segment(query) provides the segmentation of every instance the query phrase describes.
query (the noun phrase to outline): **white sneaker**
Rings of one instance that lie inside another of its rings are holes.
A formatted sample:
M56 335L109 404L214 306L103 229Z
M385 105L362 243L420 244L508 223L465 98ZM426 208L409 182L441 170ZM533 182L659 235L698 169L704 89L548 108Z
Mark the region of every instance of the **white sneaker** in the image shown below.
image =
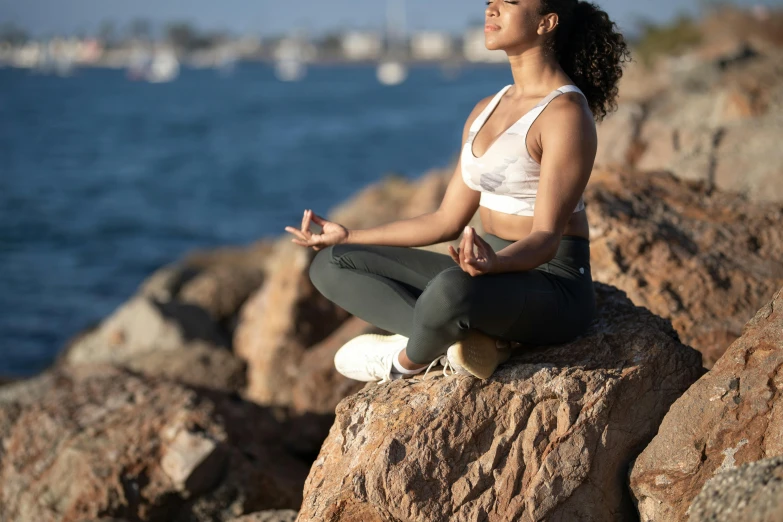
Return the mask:
M398 334L393 335L363 334L352 339L342 346L335 355L334 360L335 367L339 373L349 378L360 381L384 383L402 377L395 373L392 377L392 366L394 357L407 346L408 338Z

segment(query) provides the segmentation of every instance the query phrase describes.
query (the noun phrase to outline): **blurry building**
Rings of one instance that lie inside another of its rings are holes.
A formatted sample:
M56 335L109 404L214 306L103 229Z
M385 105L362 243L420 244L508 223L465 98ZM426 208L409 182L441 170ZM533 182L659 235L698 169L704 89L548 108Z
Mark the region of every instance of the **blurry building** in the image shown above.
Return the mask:
M317 55L315 47L300 34L296 34L279 40L274 48L273 55L274 59L280 61L292 60L304 62L312 60Z
M464 35L463 48L463 52L466 60L474 62L488 62L497 63L507 61L507 54L503 51L491 51L486 48L484 31L483 27L468 29Z
M412 35L410 43L412 58L420 60L439 60L448 58L452 55L454 46L452 37L446 33L431 31L424 31Z
M345 33L342 37L341 45L344 57L349 60L373 60L378 58L381 54L383 46L383 42L381 37L378 33L362 31L351 31Z

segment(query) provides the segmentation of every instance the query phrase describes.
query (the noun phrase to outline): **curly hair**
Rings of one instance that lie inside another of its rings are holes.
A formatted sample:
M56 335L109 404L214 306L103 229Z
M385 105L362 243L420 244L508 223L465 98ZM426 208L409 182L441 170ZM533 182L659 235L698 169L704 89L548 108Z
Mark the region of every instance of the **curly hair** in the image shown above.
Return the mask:
M540 15L556 13L560 22L552 37L547 42L548 49L554 52L563 70L584 93L596 121L601 121L608 113L617 109L618 83L623 73L622 63L630 60L630 53L624 38L606 12L602 10L595 4L580 0L541 0Z

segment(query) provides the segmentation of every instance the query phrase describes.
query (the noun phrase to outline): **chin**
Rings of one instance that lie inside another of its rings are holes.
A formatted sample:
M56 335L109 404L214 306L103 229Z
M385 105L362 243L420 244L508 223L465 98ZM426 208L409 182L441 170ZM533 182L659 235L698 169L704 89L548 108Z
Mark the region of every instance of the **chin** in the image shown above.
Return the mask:
M494 38L490 37L486 37L488 38L485 38L485 46L488 50L493 51L498 50L502 50L506 47L499 42Z

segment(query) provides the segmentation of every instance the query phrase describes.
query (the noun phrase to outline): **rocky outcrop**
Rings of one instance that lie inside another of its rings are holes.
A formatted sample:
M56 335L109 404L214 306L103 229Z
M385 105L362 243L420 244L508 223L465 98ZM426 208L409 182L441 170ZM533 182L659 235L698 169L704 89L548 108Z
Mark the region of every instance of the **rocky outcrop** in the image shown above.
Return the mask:
M241 320L234 337L235 352L248 363L248 380L247 397L260 404L287 406L292 402L291 396L294 383L302 378L299 367L302 358L307 349L323 340L348 318L348 314L321 295L310 282L308 269L315 251L293 244L285 237L277 244L268 264L266 281L262 288L247 301L241 310Z
M138 296L128 301L92 331L86 332L74 340L60 357L60 364L73 365L100 363L111 363L150 375L164 376L190 385L237 391L243 388L246 382L245 364L229 351L230 341L205 310L197 306L176 301L158 301L153 298Z
M176 263L160 268L142 283L135 295L99 324L73 338L59 356L58 363L68 365L110 363L152 376L160 376L191 385L237 392L246 386L246 364L231 352L231 343L239 310L246 300L263 282L271 244L260 242L249 247L216 249L208 252L195 252Z
M326 339L308 349L302 354L298 367L298 378L290 382L290 403L286 411L286 424L292 435L288 438L286 447L298 455L307 456L314 460L334 421L334 412L339 401L361 389L365 383L346 378L335 370L334 357L341 346L356 336L366 333L387 333L358 318L351 317Z
M689 509L689 522L780 522L783 518L783 457L774 457L743 465L716 475L707 481L704 487L694 500Z
M414 217L437 210L445 194L452 169L430 171L418 180L410 181L398 176L387 176L383 181L366 187L348 201L336 208L329 214L329 218L349 228L358 229L368 228L396 220Z
M198 306L208 312L213 319L220 322L229 321L235 316L246 299L262 284L268 258L273 246L271 242L262 241L247 247L226 247L209 251L197 251L189 254L179 262L159 269L140 285L138 294L163 302L177 301Z
M306 464L286 455L281 446L282 430L269 411L217 392L197 392L167 381L142 377L108 366L83 365L66 368L0 389L0 520L12 522L66 522L110 518L151 521L218 521L265 509L297 508L301 500L301 486L307 471Z
M755 201L783 201L783 148L779 147L776 138L783 130L783 51L771 46L760 51L738 42L721 55L706 59L695 54L663 60L648 72L634 66L628 79L622 82L619 109L599 124L599 147L595 163L600 166L636 167L641 170L666 170L685 180L701 182L709 188L742 194Z
M702 352L705 366L709 368L741 333L743 326L783 283L783 229L779 225L783 220L783 204L749 204L740 196L688 184L665 172L654 173L625 170L595 169L586 193L587 210L591 229L591 262L593 278L624 290L634 302L671 321L683 341Z
M731 345L715 366L671 406L653 440L637 458L630 475L630 482L643 522L684 521L688 508L707 480L716 474L733 468L737 465L783 454L783 289L747 323L742 336Z
M635 513L625 481L627 463L650 441L670 404L702 374L699 353L679 343L669 323L632 304L620 291L598 284L599 318L586 336L563 346L531 348L518 353L486 382L466 376L442 377L439 373L367 387L338 403L336 420L307 479L299 520L320 522L412 520L447 521L569 520L594 521L629 520Z

